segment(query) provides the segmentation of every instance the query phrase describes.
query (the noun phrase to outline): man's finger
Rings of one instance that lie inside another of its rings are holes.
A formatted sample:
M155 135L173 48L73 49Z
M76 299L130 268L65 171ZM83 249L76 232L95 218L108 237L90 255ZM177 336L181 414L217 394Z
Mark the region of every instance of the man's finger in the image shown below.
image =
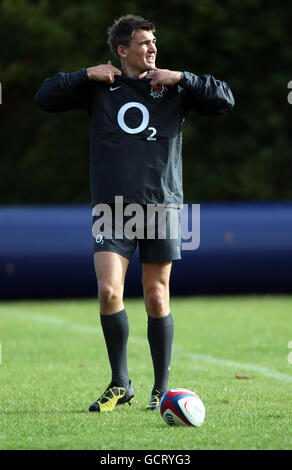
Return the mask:
M111 76L107 79L109 80L106 80L106 83L111 84L113 84L115 80L113 75L109 75Z
M113 73L120 75L122 74L121 70L118 68L112 65L112 69Z
M114 83L115 79L114 73L111 73L110 76L110 82L111 84Z
M116 75L121 75L122 73L117 67L113 66L110 60L109 59L107 65L111 65L112 74L113 72Z
M152 78L152 82L157 84L159 80L159 76L160 77L158 73L156 72L154 72Z
M151 86L156 87L160 85L160 83L156 80L151 80L150 83Z

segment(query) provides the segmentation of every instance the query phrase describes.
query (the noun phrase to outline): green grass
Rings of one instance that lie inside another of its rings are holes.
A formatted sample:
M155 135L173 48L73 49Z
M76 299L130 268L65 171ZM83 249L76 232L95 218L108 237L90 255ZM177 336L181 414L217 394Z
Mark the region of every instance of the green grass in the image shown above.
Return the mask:
M196 391L204 401L206 409L206 420L201 428L168 427L158 412L147 413L145 409L152 388L153 374L146 334L146 316L142 300L125 300L130 323L130 336L128 348L128 364L136 395L132 406L125 405L108 414L88 413L88 407L103 391L110 379L110 375L103 336L100 329L98 304L96 300L27 302L5 302L0 304L0 341L2 345L2 362L0 369L0 449L73 449L138 450L245 449L292 449L292 366L288 362L288 342L292 340L292 297L249 297L183 298L172 299L171 307L175 322L175 333L170 388L183 387ZM236 379L236 374L252 375L250 380Z

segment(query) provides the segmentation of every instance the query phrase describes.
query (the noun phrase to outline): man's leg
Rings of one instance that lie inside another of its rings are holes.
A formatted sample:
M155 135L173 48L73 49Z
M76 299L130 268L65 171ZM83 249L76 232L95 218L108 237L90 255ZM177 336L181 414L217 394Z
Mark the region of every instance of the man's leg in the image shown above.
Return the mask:
M123 299L124 284L126 272L130 261L126 258L116 253L107 251L101 251L94 254L94 264L96 276L98 284L98 293L100 305L100 310L103 315L111 315L118 311L122 310L124 308Z
M147 332L154 370L154 385L152 391L152 396L149 403L148 410L157 409L161 396L168 389L168 385L173 337L173 319L170 312L169 301L169 281L172 263L170 260L166 262L143 263L143 275L142 280L143 284L145 305L148 316L148 328Z
M90 411L112 411L117 404L121 404L130 401L134 396L132 387L129 381L127 363L127 344L129 332L129 327L127 314L123 302L124 281L129 261L125 258L117 253L100 251L94 254L94 261L95 269L98 285L98 291L100 306L100 317L112 373L112 377L110 385L101 397L90 407Z

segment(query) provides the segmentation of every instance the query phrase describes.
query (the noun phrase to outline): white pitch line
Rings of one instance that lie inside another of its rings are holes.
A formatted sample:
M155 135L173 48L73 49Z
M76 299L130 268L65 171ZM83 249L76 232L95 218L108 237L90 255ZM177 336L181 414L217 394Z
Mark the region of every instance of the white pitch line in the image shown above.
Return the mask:
M235 368L240 371L240 369L248 372L252 372L251 371L282 382L292 383L292 375L290 376L262 366L254 364L244 363L240 363L224 359L217 358L212 356L199 353L192 353L181 350L178 348L174 348L174 352L181 354L190 359L195 361L204 362L220 366L229 367Z
M192 361L203 362L219 366L235 368L238 371L242 370L250 372L254 372L279 381L288 383L292 383L292 376L278 372L274 370L255 364L241 363L211 356L205 354L189 352L175 346L173 348L173 354L179 355L191 360ZM5 307L5 310L0 307L0 314L15 316L23 320L28 319L35 322L43 324L47 324L55 327L62 328L79 333L83 333L98 336L103 336L101 329L98 326L98 321L96 327L88 326L67 321L55 316L48 315L44 315L40 313L25 313L20 309ZM139 344L145 346L147 343L146 339L133 336L130 335L129 342Z

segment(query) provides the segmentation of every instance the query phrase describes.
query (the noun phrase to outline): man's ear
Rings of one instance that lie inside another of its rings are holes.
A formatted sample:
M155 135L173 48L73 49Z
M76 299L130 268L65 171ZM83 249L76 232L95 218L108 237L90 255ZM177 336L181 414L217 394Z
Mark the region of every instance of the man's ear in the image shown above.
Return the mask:
M125 58L127 57L127 47L123 45L118 45L117 49L117 53L120 57L124 59Z

